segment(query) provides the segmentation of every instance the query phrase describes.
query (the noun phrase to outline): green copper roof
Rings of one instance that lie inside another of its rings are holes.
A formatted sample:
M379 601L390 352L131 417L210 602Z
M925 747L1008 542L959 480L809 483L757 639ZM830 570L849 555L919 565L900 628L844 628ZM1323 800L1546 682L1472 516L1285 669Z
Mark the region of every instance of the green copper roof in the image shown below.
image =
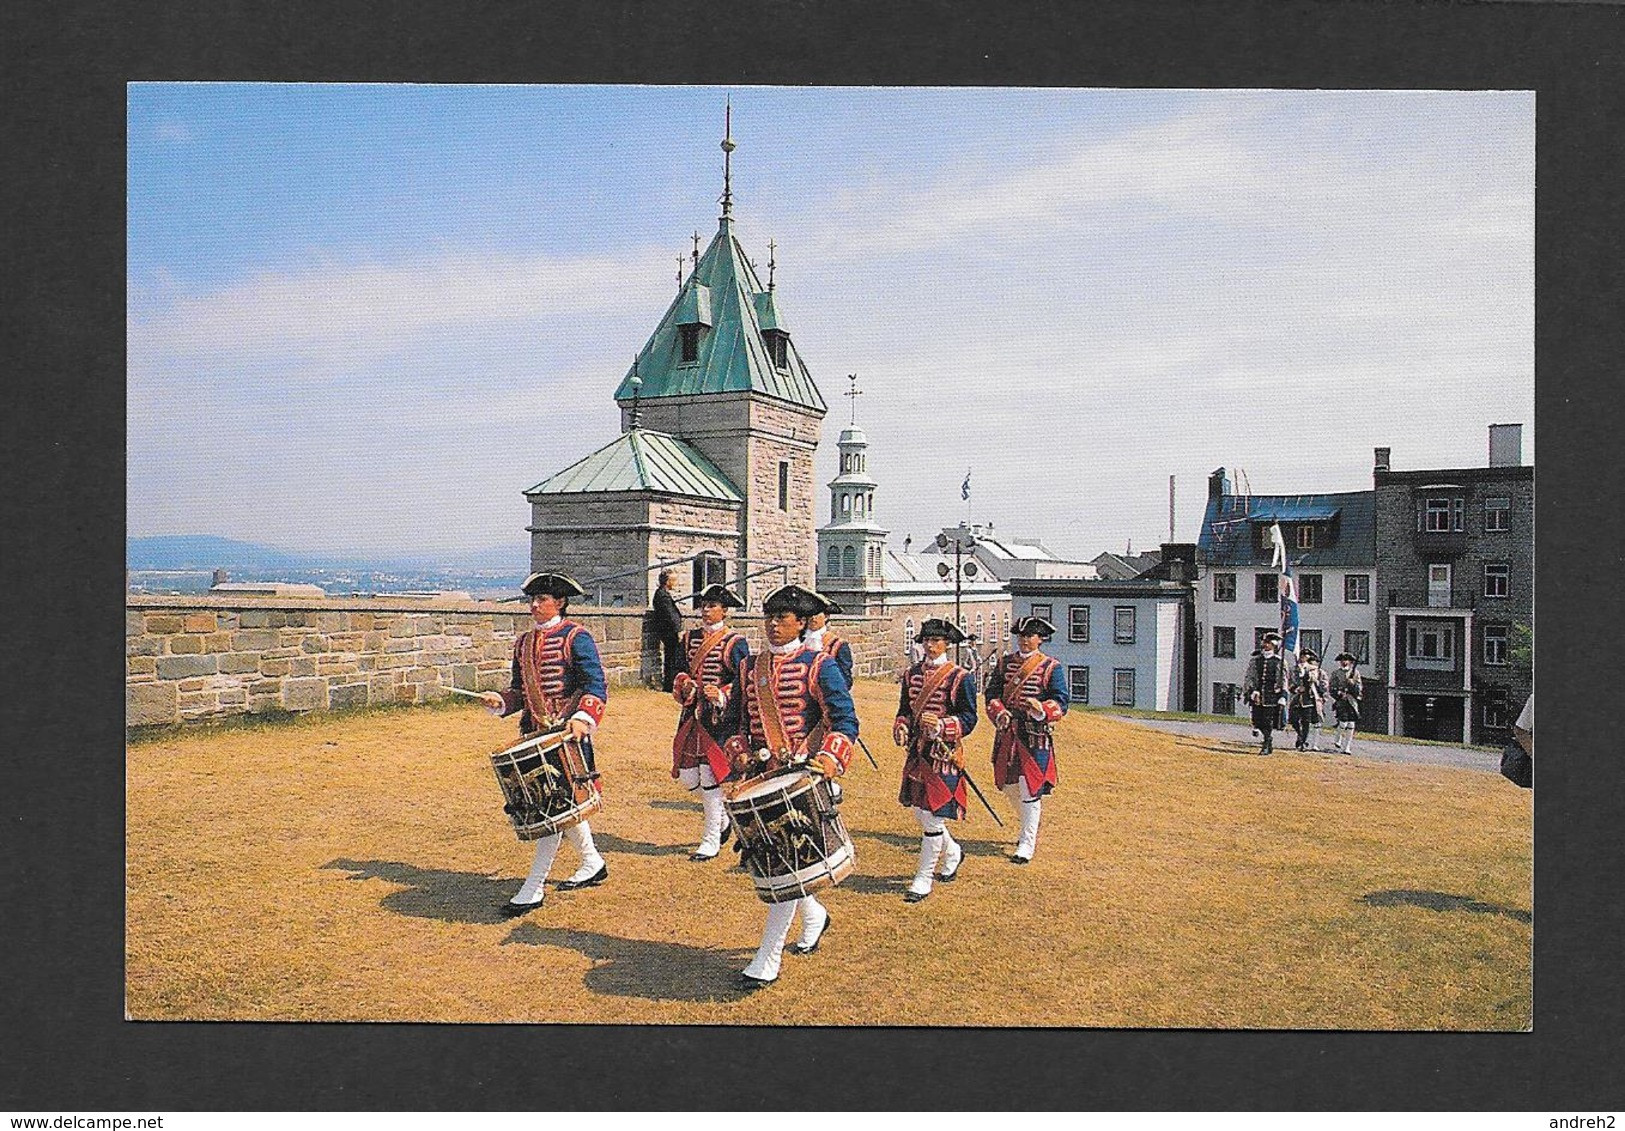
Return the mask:
M642 398L753 391L821 413L828 410L792 339L787 344L787 367L775 367L762 336L764 314L772 324L769 329L784 329L784 321L768 291L759 280L732 232L732 220L723 218L716 235L636 359L637 372L643 383L638 395ZM696 362L682 363L679 325L693 322L704 301L696 288L708 290L710 329L701 332ZM630 368L614 395L623 404L632 399Z
M743 502L743 495L717 467L694 447L668 434L633 428L597 451L524 492L525 495L649 491L729 502Z

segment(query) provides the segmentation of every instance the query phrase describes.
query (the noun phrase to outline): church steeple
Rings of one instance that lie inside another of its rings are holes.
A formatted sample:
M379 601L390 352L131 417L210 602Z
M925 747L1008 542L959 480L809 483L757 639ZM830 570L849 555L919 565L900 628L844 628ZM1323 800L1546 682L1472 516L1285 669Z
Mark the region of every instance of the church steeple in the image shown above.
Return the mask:
M867 436L855 422L856 398L862 395L856 374L849 374L849 390L844 395L852 401L851 422L838 436L839 473L828 485L830 493L830 521L818 530L819 558L817 575L819 590L833 592L874 591L884 586L886 531L875 521L875 496L877 483L867 471Z

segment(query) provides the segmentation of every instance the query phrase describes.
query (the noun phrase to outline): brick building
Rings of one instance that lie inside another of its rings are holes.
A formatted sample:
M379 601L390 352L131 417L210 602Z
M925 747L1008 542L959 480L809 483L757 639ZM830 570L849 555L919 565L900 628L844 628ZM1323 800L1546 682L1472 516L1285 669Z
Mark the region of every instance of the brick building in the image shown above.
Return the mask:
M1490 426L1489 461L1486 467L1403 471L1392 470L1389 448L1375 448L1376 535L1382 558L1382 584L1377 591L1377 669L1392 673L1384 706L1388 733L1495 745L1510 738L1510 728L1531 688L1532 670L1513 650L1533 622L1533 467L1521 464L1521 424Z
M764 286L733 232L731 183L726 170L718 232L702 255L696 245L691 271L613 395L621 409L621 436L523 493L530 505L531 568L569 571L587 588L589 603L640 608L650 600L660 566L680 562L684 593L716 581L735 585L750 605L785 581L813 585L815 556L813 463L826 406L798 350L778 301L770 258L768 282ZM731 161L732 137L722 144Z

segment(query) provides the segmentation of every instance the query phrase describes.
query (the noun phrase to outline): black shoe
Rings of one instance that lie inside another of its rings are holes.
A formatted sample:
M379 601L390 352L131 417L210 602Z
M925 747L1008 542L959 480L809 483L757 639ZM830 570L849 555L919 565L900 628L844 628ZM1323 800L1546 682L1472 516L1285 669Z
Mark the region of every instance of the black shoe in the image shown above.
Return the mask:
M771 985L778 979L761 979L746 973L741 973L740 978L741 988L747 991L754 991Z
M1012 863L1018 865L1025 865L1030 863L1031 857L1022 857L1012 853L1009 858Z
M952 872L941 874L936 877L936 882L941 883L950 883L955 880L964 863L964 855L962 851L960 860Z
M517 918L541 907L543 903L542 899L533 902L522 904L511 902L507 902L499 908L499 914L505 919Z
M906 903L914 904L923 901L929 896L930 892L920 893L908 889L904 894L903 898Z
M688 859L695 862L703 862L715 859L720 853L714 853L707 855L696 851L691 853Z
M581 881L566 880L557 885L557 891L568 891L595 886L601 884L606 880L608 875L607 863L591 876Z
M817 951L823 938L831 927L833 919L832 914L826 913L826 921L812 944L804 946L798 942L791 947L792 953L798 955L810 955Z

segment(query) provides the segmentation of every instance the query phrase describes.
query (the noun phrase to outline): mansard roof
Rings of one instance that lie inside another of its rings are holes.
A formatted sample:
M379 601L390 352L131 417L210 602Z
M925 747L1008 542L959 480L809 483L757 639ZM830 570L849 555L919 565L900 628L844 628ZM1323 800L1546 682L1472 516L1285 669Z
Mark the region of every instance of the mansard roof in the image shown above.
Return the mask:
M655 492L732 503L743 502L743 494L707 457L682 440L665 433L633 427L602 448L524 492L525 496L613 492Z
M637 356L635 371L643 383L637 394L642 398L753 391L823 415L827 407L791 337L786 343L786 368L776 367L763 336L764 329L788 331L773 291L762 285L733 232L731 217L722 217L717 234L666 311L655 331ZM709 327L700 334L697 360L688 364L681 361L681 326L698 322ZM615 392L615 400L623 405L632 402L631 368Z

